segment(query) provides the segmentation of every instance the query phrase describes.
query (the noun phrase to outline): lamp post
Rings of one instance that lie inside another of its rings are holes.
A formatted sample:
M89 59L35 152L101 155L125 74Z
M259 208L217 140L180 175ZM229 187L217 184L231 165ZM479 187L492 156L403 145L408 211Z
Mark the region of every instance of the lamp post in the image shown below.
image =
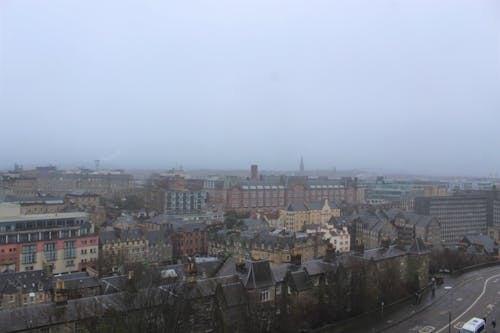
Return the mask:
M448 332L451 333L451 309L452 303L451 294L447 297L449 298L449 303L448 320ZM451 293L452 286L445 286L444 289Z

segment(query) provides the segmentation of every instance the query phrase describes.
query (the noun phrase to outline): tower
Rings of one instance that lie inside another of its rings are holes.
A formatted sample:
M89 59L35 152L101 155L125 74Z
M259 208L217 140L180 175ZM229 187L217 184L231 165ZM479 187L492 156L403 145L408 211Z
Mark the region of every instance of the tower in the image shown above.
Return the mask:
M258 178L258 166L256 165L251 165L251 179L253 180L257 180Z
M304 171L304 165L303 158L301 155L300 164L299 170L302 174Z

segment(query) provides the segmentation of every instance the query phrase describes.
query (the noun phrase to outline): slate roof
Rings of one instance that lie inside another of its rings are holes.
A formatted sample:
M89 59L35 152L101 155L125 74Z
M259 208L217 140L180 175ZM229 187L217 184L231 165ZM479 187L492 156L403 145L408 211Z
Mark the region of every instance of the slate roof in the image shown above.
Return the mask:
M168 235L165 231L144 231L140 229L134 229L118 230L117 229L110 231L101 231L99 234L99 238L102 243L118 241L119 240L123 242L125 241L146 239L153 243L171 242Z
M291 278L295 289L300 292L301 291L308 290L313 288L313 284L311 279L307 272L303 270L299 270L301 271L290 272Z
M366 260L370 260L372 259L376 261L395 257L402 256L406 255L406 251L395 245L392 245L387 248L379 248L375 249L365 250L363 254L363 258Z
M382 213L378 212L379 213L368 212L364 211L354 216L353 221L358 220L363 224L363 228L367 230L376 231L380 231L388 221L384 215Z
M199 262L195 262L196 272L199 276L200 274L205 277L211 277L215 276L219 269L222 265L223 264L221 260L218 259L214 261Z
M16 292L18 287L23 290L23 293L28 293L32 291L46 290L50 289L51 285L51 279L47 276L43 270L35 270L33 271L5 273L0 273L0 294L11 294Z
M242 220L244 224L248 229L249 230L256 230L269 229L269 223L268 223L265 221L260 219L256 219L248 218Z
M251 289L256 289L265 288L269 287L274 286L274 281L269 261L267 260L262 260L258 261L249 261L246 263L248 267L248 272L246 276L243 280L244 288Z
M222 295L225 303L227 307L237 306L244 305L248 303L246 293L241 282L233 282L235 283L230 283L222 285L221 286Z
M221 277L205 279L183 285L183 290L182 288L183 295L189 299L192 299L208 297L215 295L216 289L218 285L222 285L230 283L234 283L239 281L239 277L235 276L228 276L226 277Z
M95 288L100 286L101 282L95 277L91 277L85 272L78 272L76 273L62 274L54 277L52 280L52 286L55 287L57 282L55 281L60 280L64 281L64 288L70 290L82 289L87 288Z
M386 214L389 218L391 220L395 219L398 215L405 219L407 223L413 225L423 227L425 227L431 223L434 219L434 217L426 215L416 214L416 213L403 210L399 209L392 209L385 211Z
M313 276L326 273L331 271L335 271L336 269L337 264L333 263L328 263L320 259L312 259L314 260L310 260L303 262L302 266L305 268L310 276Z
M173 227L174 231L179 232L193 232L193 231L198 229L198 230L202 231L207 229L207 225L203 223L195 222L174 221L169 223Z
M22 331L39 327L58 324L99 317L103 315L107 309L112 308L118 311L123 311L137 309L153 304L161 304L165 299L165 293L158 289L140 290L138 296L132 300L123 293L119 293L82 298L68 301L67 305L61 306L57 306L53 303L32 305L25 307L19 307L0 311L0 332L11 332Z
M468 244L469 246L477 244L478 245L482 245L484 249L485 252L490 254L494 253L496 248L498 248L492 239L485 235L480 234L478 235L470 235L464 236L463 241L464 242Z
M428 253L430 252L425 245L422 239L421 238L417 238L415 239L414 239L408 250L408 253L413 254L421 254Z
M318 210L322 210L323 207L325 203L325 200L317 200L315 201L305 201L301 203L291 203L287 206L287 210L290 211L301 211ZM331 209L338 209L338 207L334 201L328 201L328 203Z
M234 257L230 255L224 262L219 268L219 269L216 274L217 277L228 276L234 275L237 274L236 267L236 261Z
M288 271L293 265L289 264L282 264L284 265L280 265L272 267L272 272L274 279L276 283L280 283L283 282Z
M126 286L128 279L128 277L123 275L116 275L118 276L113 276L102 278L101 279L102 290L104 294L119 292L124 290Z

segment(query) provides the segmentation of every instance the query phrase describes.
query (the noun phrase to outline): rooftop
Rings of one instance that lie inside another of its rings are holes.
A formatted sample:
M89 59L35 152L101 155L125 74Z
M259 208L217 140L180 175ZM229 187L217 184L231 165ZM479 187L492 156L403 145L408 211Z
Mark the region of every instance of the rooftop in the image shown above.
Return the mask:
M6 222L27 221L31 221L51 219L56 219L79 218L88 218L88 213L82 212L65 212L63 213L39 214L24 215L10 216L0 216L0 222Z

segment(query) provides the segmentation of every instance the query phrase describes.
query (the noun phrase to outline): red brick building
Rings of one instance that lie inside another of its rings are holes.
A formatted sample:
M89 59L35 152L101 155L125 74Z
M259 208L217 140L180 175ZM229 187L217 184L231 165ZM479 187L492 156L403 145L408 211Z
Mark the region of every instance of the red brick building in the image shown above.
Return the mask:
M174 260L188 256L202 256L208 254L208 238L207 225L200 223L184 222L178 221L180 222L173 222L168 225L171 235L173 246L173 254Z

